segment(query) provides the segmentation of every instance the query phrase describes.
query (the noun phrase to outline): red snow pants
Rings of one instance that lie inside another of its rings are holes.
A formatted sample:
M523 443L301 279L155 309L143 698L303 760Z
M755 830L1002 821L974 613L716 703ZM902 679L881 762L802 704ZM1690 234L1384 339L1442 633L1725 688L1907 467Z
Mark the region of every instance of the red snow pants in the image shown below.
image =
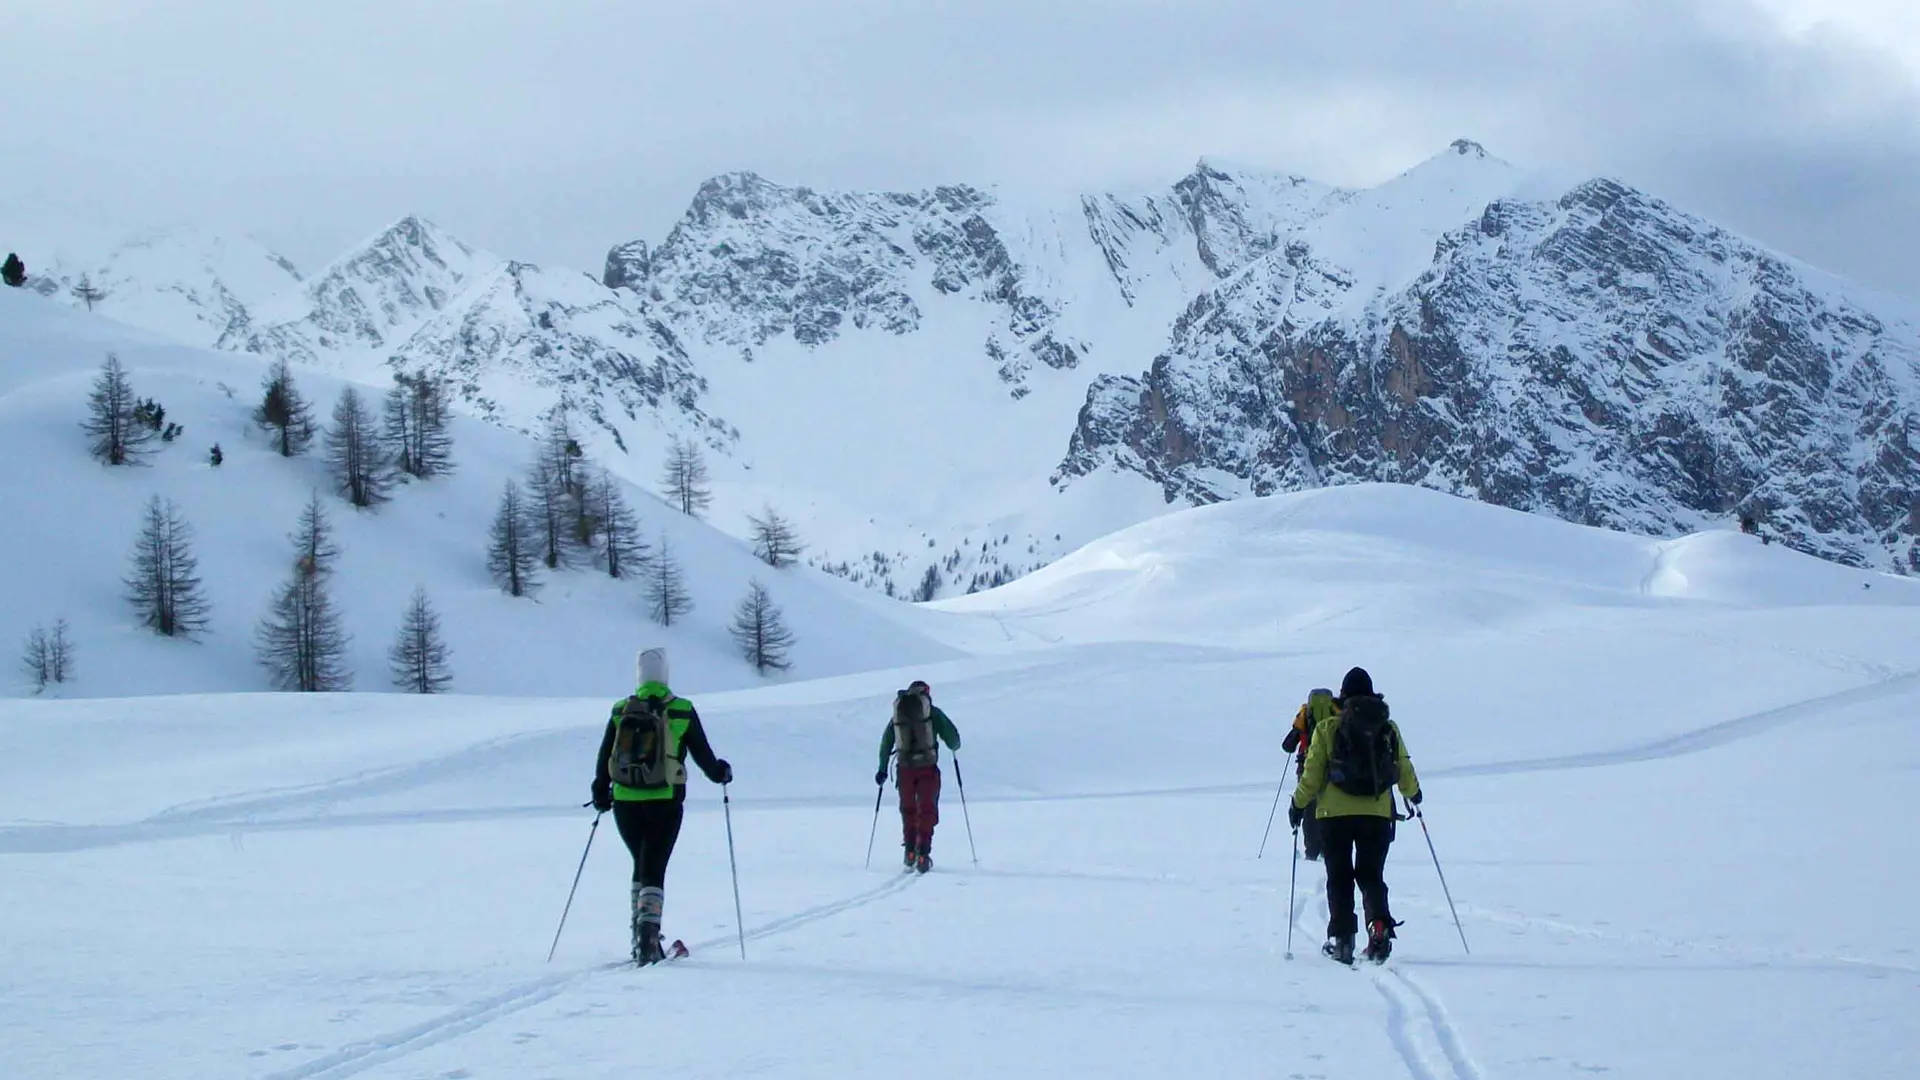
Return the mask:
M939 820L938 804L941 786L941 773L937 765L913 767L904 765L898 768L897 784L903 827L903 845L913 852L930 853L934 830Z

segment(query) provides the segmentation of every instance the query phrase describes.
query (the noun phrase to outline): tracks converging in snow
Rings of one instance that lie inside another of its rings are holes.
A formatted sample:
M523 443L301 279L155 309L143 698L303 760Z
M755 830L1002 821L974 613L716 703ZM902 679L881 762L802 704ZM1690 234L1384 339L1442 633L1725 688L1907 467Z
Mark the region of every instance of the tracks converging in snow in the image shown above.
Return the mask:
M586 979L618 971L633 970L631 964L621 961L581 968L533 980L463 1005L431 1020L357 1042L298 1066L266 1075L262 1080L338 1080L474 1031L504 1017L545 1002ZM919 876L902 872L876 887L778 918L745 931L747 941L775 936L882 900L908 889ZM731 944L735 938L724 935L694 944L695 952Z

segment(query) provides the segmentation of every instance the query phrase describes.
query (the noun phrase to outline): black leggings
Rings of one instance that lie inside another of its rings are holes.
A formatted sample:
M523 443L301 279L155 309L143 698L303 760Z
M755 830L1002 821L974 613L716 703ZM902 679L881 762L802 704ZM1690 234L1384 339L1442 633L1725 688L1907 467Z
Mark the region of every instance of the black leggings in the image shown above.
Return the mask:
M637 885L662 888L668 864L683 821L684 807L677 799L650 801L615 801L613 813L618 831L634 860L633 882Z
M1354 886L1358 883L1367 920L1384 919L1391 921L1387 888L1383 874L1389 848L1394 836L1394 820L1383 817L1356 815L1321 819L1320 823L1324 862L1327 874L1327 900L1330 914L1328 932L1329 938L1354 935L1358 929L1354 911Z

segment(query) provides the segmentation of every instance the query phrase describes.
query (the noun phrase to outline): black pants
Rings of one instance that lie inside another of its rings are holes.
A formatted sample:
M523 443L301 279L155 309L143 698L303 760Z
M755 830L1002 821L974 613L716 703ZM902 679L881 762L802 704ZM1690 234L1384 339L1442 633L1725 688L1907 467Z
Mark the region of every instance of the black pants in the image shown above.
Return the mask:
M1318 800L1313 800L1305 809L1305 817L1302 822L1301 835L1305 858L1316 861L1322 853L1323 842L1320 822L1316 814Z
M1370 923L1377 919L1391 920L1387 888L1383 875L1388 850L1393 839L1395 822L1390 818L1360 815L1322 819L1320 823L1323 859L1327 874L1327 897L1330 915L1328 927L1329 938L1353 935L1359 932L1354 910L1354 885L1358 884L1362 894L1366 919Z
M613 812L618 831L634 860L633 883L662 889L668 864L683 821L684 807L678 800L616 801Z

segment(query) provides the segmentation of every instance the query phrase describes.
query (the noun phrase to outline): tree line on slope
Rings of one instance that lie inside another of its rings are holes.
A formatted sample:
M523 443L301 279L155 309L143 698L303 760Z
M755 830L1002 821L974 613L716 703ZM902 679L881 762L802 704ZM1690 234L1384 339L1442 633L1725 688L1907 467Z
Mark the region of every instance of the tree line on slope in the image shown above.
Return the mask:
M615 579L638 578L646 585L649 617L667 627L693 610L683 571L663 534L657 552L644 538L619 486L603 467L591 471L564 411L555 413L529 475L527 495L509 480L491 532L487 567L509 596L531 596L538 586L539 567L559 571L588 558ZM452 470L449 395L442 380L401 372L388 394L380 427L355 387L342 390L323 440L335 491L358 509L372 509L389 500L396 479L441 477ZM274 594L255 635L258 655L280 689L307 692L346 690L352 683L344 660L349 642L327 588L339 552L317 491L310 498L293 535L295 558L289 579ZM145 507L125 586L140 624L162 636L192 641L206 630L210 613L192 546L192 528L173 501L154 495ZM164 412L154 401L138 401L118 357L109 355L90 393L86 430L91 454L105 465L120 466L142 463ZM450 656L437 615L423 587L414 592L388 659L394 686L417 694L443 692L451 685ZM789 669L794 636L765 586L753 579L729 630L743 657L762 674ZM312 412L283 360L269 370L253 418L284 458L302 454L316 438ZM64 618L50 631L38 626L30 634L22 661L37 690L73 679L73 647ZM676 439L669 463L669 494L691 515L712 499L697 447ZM776 569L791 565L803 547L790 525L771 509L753 519L756 554ZM219 466L224 456L216 443L209 463Z

